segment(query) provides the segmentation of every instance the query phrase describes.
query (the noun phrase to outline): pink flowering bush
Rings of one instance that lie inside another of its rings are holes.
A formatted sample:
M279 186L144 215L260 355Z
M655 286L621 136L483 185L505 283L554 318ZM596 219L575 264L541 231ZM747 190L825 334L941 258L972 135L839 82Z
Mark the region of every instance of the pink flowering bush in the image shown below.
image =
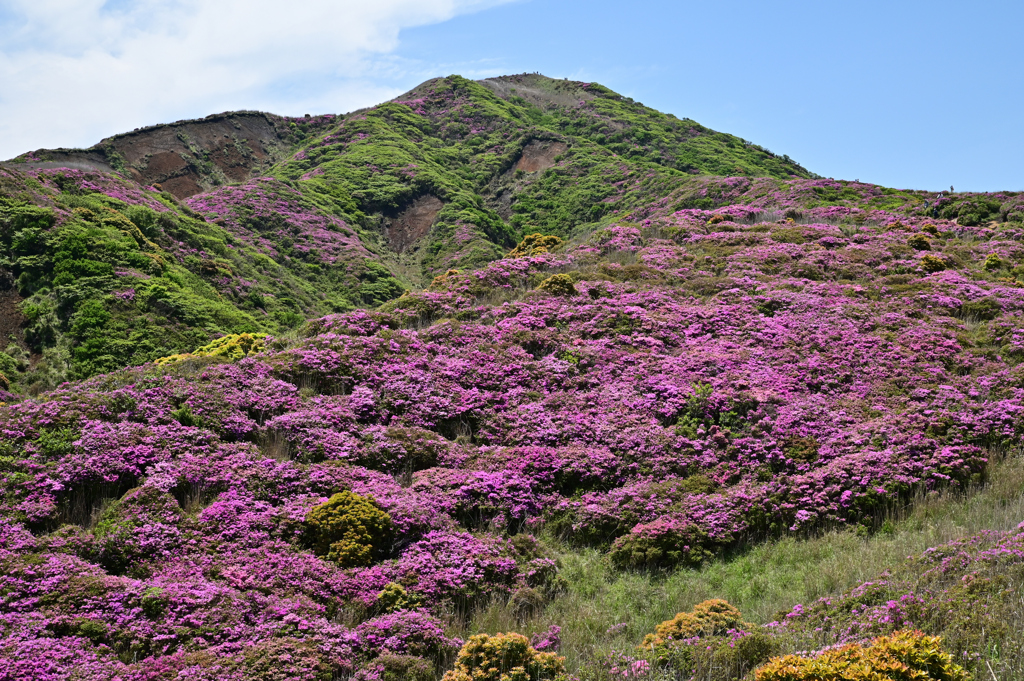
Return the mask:
M376 310L336 313L308 322L292 340L277 339L233 362L186 361L118 370L0 406L0 661L0 677L64 679L74 665L86 678L274 678L275 674L373 678L433 671L461 644L444 631L451 618L495 600L525 617L565 588L558 560L527 532L597 548L622 570L695 566L745 543L843 526L871 532L894 507L923 492L962 489L987 475L989 453L1024 433L1024 294L1014 269L1024 262L1024 231L1012 224L970 226L922 212L910 194L890 195L860 183L694 178L693 192L647 206L559 251L496 261L446 277L430 290L409 293ZM829 604L809 604L774 627L802 634L818 629L823 646L941 621L983 590L978 580L953 585L956 561L978 564L981 580L997 579L993 565L1016 565L1016 535L998 536L984 546L939 548L920 559L935 587L927 593L891 583L867 585ZM288 184L257 181L194 199L196 211L225 200L225 229L291 230L307 261L342 265L354 234L301 203ZM720 663L738 671L767 649L760 631L716 633L718 662L694 653L687 665ZM552 274L569 277L577 294L568 298L533 290ZM944 266L935 272L907 242L922 233ZM615 667L637 678L658 672L631 659ZM979 632L998 629L998 617L975 614ZM558 632L537 639L535 649L558 647ZM315 254L320 229L332 233Z

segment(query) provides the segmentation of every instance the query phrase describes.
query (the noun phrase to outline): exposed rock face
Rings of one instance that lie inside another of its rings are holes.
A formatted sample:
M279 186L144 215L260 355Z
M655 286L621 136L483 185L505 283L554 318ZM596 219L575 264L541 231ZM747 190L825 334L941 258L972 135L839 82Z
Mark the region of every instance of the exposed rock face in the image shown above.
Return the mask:
M107 172L122 170L143 185L158 184L177 198L182 199L221 184L242 181L258 175L285 156L289 145L287 139L289 131L283 119L258 112L235 112L214 115L201 119L154 126L104 139L98 145L86 150L40 150L34 155L42 160L18 164L23 168L51 168L64 167Z
M167 191L179 198L193 195L220 181L237 182L247 179L277 160L282 140L276 125L263 114L233 114L210 120L192 121L160 127L110 139L110 144L123 157L129 173L136 181L146 184L158 183Z
M444 204L439 198L428 194L415 199L409 206L385 227L385 239L392 250L401 253L426 235Z
M555 163L554 159L568 149L566 143L547 140L533 140L525 146L521 155L514 168L529 173L537 172L552 167Z

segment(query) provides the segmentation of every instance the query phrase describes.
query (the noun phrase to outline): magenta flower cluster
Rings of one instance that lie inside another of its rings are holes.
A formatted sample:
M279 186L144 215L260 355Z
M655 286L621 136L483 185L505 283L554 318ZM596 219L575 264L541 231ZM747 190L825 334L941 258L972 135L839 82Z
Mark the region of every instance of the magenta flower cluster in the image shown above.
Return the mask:
M563 254L497 261L474 273L449 275L428 291L407 295L380 311L357 311L313 321L302 338L237 362L136 367L105 375L0 409L0 677L160 679L310 678L356 674L384 653L442 659L460 644L444 632L444 617L549 581L558 568L514 536L546 526L571 540L605 547L627 565L694 562L745 540L876 521L892 504L917 492L962 485L984 472L988 447L1021 435L1024 375L1015 358L1023 343L1024 294L1011 277L987 273L981 264L992 251L1011 264L1023 255L1014 228L965 227L904 214L899 221L876 209L866 221L843 222L827 208L809 208L810 221L765 220L760 206L675 210L666 203L633 222L615 224ZM304 522L309 510L343 489L375 499L396 528L385 558L367 567L342 569L310 551ZM245 220L285 231L330 262L358 242L344 225L292 219L288 189L265 179L195 198L194 209L224 214L227 227L242 236ZM857 634L876 626L913 626L915 601L898 595L865 609ZM551 273L572 273L578 295L564 298L530 290ZM907 239L924 233L946 269L929 273ZM379 595L395 584L422 606L388 613ZM255 213L238 212L212 203L238 194ZM560 633L552 630L537 643L555 649Z

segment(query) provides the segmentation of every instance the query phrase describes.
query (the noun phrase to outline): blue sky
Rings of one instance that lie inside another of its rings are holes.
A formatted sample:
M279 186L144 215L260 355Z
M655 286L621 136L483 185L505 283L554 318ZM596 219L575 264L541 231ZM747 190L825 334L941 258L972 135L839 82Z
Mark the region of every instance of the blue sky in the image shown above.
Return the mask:
M1024 56L1019 48L1024 2L879 2L841 3L745 1L632 3L566 0L541 1L377 0L370 6L364 2L308 0L285 11L268 0L137 0L133 3L80 0L71 13L60 0L0 0L0 137L0 158L40 147L87 145L107 135L134 127L231 109L256 108L287 114L347 111L392 97L431 76L456 73L471 77L538 71L550 76L596 81L645 104L745 138L793 158L818 174L906 188L974 190L1024 190Z

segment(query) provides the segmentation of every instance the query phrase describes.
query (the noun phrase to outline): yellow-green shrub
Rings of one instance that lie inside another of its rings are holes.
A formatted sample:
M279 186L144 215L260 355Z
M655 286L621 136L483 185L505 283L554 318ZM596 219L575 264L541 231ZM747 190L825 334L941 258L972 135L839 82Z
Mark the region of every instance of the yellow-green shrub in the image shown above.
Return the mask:
M345 491L334 495L325 503L310 510L306 518L307 537L315 553L343 567L365 566L371 564L378 555L382 553L390 540L393 532L393 524L389 515L378 507L372 497L362 497L351 492Z
M374 604L374 611L382 614L417 608L423 605L422 599L415 595L410 595L402 585L393 582L386 585L382 591L378 593L377 598Z
M748 630L756 626L743 621L740 611L726 601L719 599L711 599L696 605L691 612L680 612L672 619L663 622L656 627L655 633L646 635L641 647L649 649L669 644L673 641L679 641L696 637L719 636L726 635L730 629Z
M454 668L445 674L442 681L533 681L563 679L565 675L564 658L552 653L540 652L533 648L525 636L512 632L492 636L485 634L472 636L460 650Z
M922 234L914 234L907 240L907 244L914 249L920 251L930 250L930 243L927 237Z
M774 658L754 672L757 681L969 681L970 675L961 667L954 663L951 656L941 650L939 637L928 636L918 631L902 631L874 639L869 645L853 644L827 651L816 657L790 655Z
M997 253L990 253L984 262L983 266L986 271L993 272L997 271L1003 267L1004 265L1003 261Z
M938 257L930 254L925 256L919 261L923 270L928 273L933 273L946 269L946 265L945 261Z
M159 358L155 360L156 365L164 365L197 357L221 357L233 361L263 351L268 334L262 333L244 333L227 335L197 349L191 353L178 354Z
M541 282L537 288L541 291L544 291L553 295L562 296L572 296L577 294L578 292L571 277L566 274L555 274Z
M554 251L558 249L563 245L563 241L560 237L552 235L543 235L539 233L534 233L525 237L507 256L509 258L516 258L532 256Z

